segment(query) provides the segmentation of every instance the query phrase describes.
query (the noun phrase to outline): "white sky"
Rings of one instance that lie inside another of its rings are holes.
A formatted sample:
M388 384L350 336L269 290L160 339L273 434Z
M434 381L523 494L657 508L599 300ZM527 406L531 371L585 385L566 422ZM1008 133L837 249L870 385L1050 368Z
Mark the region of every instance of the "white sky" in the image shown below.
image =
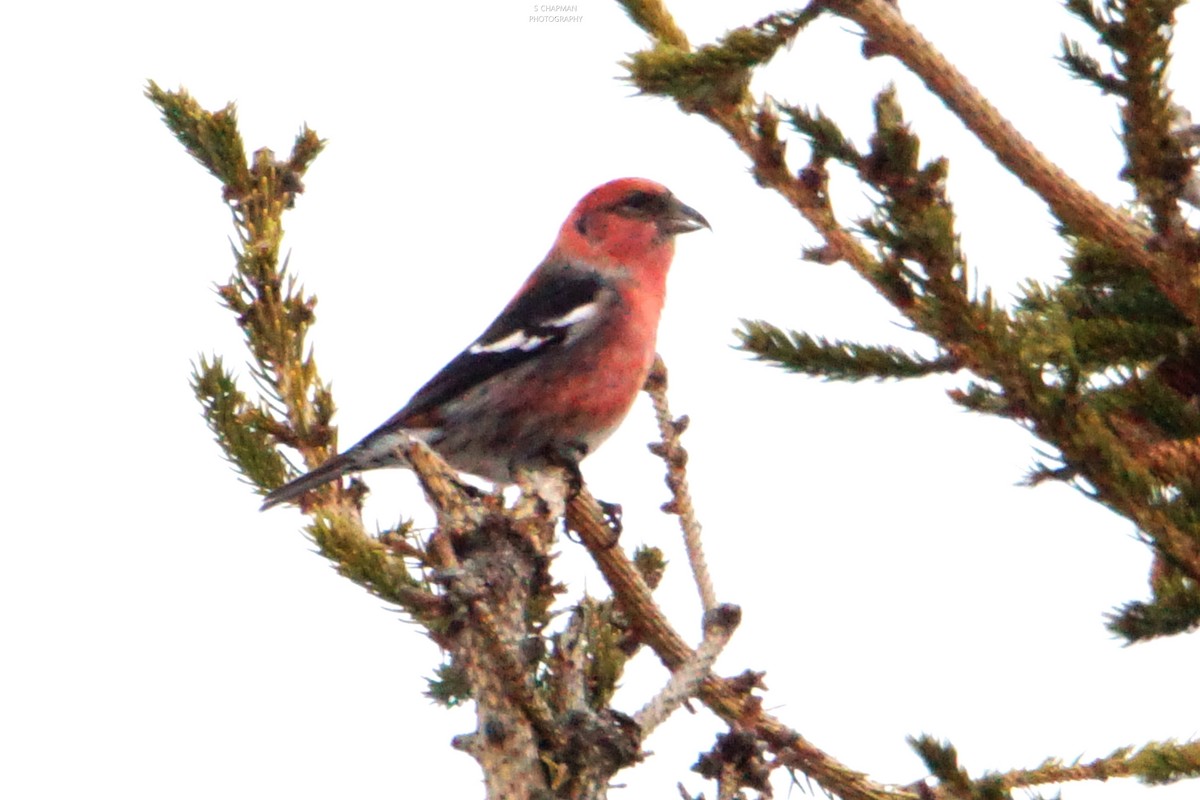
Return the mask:
M591 186L624 174L656 178L706 215L715 230L681 238L659 345L672 371L672 406L691 415L691 477L720 598L743 606L744 622L718 667L767 670L767 706L819 746L883 782L911 782L924 772L902 739L925 731L953 740L971 770L1032 766L1047 756L1096 758L1123 744L1199 734L1195 637L1123 648L1102 629L1102 613L1144 593L1148 556L1129 525L1064 487L1016 488L1037 443L1011 423L966 415L943 395L956 378L905 384L827 385L756 365L729 347L738 317L760 317L827 336L913 345L892 314L846 267L805 264L797 256L816 237L780 199L755 187L744 159L718 130L658 99L633 98L616 62L645 39L612 2L582 0L580 24L531 24L529 3L231 3L21 3L0 27L0 87L4 91L3 338L9 387L0 400L9 428L5 546L0 565L0 797L480 797L477 767L447 742L473 726L469 712L435 708L420 696L439 654L416 630L312 554L294 510L258 514L258 501L220 458L188 389L189 361L205 351L242 363L238 332L210 289L231 271L229 220L215 181L187 157L140 94L146 79L189 88L207 108L238 100L246 144L286 152L302 121L330 140L286 222L293 267L321 300L313 340L324 377L334 382L344 445L372 429L484 327L545 252L568 209ZM930 155L948 154L964 247L979 278L1007 298L1022 278L1058 275L1061 251L1048 214L892 61L861 62L849 25L828 21L809 31L755 88L826 109L864 144L873 93L893 78ZM1114 106L1052 62L1063 29L1088 38L1053 2L904 0L905 11L1046 153L1107 200L1122 201ZM698 608L673 522L656 511L667 496L658 463L644 450L654 424L646 401L585 469L596 495L625 504L627 545L653 541L673 560L659 597L683 632L698 632ZM720 727L707 712L678 716L645 743L656 754L613 797L647 798L714 790L688 769ZM674 0L678 20L696 43L776 9L768 0L721 4ZM419 509L410 474L373 475L368 513L385 525ZM558 576L576 590L605 591L578 544L563 541ZM665 678L654 658L638 658L617 705L633 711ZM1175 76L1196 75L1199 16L1183 14ZM1142 797L1141 788L1123 783L1065 789L1067 798ZM861 190L846 182L836 196L849 215L866 209ZM1179 100L1200 109L1200 86L1177 79ZM1155 797L1183 797L1189 786L1155 791Z

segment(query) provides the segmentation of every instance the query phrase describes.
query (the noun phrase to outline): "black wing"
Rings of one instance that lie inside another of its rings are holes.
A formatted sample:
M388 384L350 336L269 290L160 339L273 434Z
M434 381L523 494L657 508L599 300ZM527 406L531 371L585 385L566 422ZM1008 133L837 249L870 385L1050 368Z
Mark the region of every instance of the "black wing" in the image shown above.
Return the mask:
M436 408L489 379L563 344L574 326L585 323L597 310L608 284L594 273L574 270L568 264L557 274L534 285L530 290L514 299L476 340L453 359L418 391L404 408L380 428L388 428Z

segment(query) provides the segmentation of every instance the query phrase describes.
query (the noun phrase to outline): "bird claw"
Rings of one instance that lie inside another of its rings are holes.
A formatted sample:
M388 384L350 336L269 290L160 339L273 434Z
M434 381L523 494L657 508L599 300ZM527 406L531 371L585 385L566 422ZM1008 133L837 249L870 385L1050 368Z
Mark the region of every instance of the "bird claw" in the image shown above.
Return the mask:
M596 500L604 516L605 523L613 534L611 540L602 544L602 549L606 550L616 546L623 531L623 510L621 504ZM572 541L582 544L583 540L573 535L574 531L570 526L569 520L564 516L562 521L564 535Z
M455 481L458 488L464 495L473 500L480 501L490 496L488 492L478 487L460 479Z
M565 448L553 454L553 462L564 470L566 476L567 504L583 491L585 484L578 460L587 454L587 447L581 445L569 449ZM615 546L623 530L622 507L619 503L612 503L597 499L596 501L603 513L606 524L613 533L613 540L606 547Z
M606 522L614 535L613 545L623 532L623 509L620 503L612 503L601 500L596 500L601 509L605 517Z

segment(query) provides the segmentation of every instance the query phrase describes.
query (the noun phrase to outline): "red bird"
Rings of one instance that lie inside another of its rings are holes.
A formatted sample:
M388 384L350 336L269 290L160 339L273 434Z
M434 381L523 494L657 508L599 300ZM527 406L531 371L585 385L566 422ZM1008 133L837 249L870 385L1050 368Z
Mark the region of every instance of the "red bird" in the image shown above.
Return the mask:
M424 441L456 469L500 483L513 483L518 472L554 466L574 466L606 440L627 415L652 366L667 272L674 254L674 236L711 226L699 212L679 201L663 186L647 179L627 178L606 183L587 194L568 215L550 252L492 324L413 396L404 408L353 447L265 496L263 510L298 497L347 473L406 464L395 448L404 433Z

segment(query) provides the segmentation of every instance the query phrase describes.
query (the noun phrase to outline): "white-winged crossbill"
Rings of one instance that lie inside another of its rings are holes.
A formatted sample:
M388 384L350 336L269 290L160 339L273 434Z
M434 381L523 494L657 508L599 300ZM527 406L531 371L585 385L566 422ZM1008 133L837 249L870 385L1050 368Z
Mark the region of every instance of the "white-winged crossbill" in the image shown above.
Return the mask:
M667 272L673 258L675 235L710 226L700 213L679 201L663 186L647 179L627 178L606 183L587 194L568 215L550 252L491 325L414 395L404 408L348 450L265 496L264 509L286 502L350 472L406 464L396 448L404 434L424 441L454 468L499 483L513 483L520 472L576 463L606 440L628 413L652 366Z

